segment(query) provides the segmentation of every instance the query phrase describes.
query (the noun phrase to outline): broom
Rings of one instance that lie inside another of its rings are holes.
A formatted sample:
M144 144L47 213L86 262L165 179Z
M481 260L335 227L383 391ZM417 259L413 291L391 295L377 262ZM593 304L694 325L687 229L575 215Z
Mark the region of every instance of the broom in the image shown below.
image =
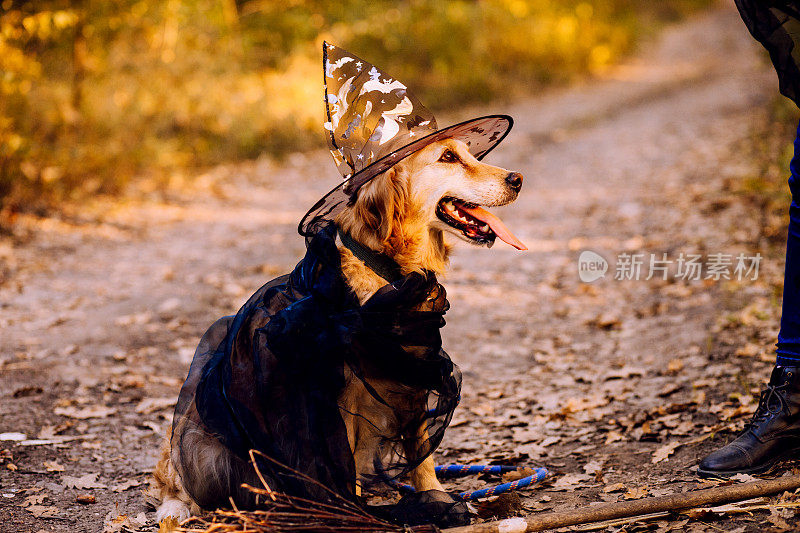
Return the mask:
M250 460L263 487L255 487L245 484L241 486L264 500L257 510L239 510L231 499L231 509L218 509L204 517L190 517L175 528L165 529L183 533L234 533L238 532L259 533L280 533L287 532L298 533L328 531L332 533L362 532L373 533L383 532L392 533L396 532L433 533L439 531L434 525L404 527L379 519L310 477L279 463L257 450L250 450ZM255 455L276 463L299 478L319 486L332 496L331 504L277 492L270 488L258 467Z

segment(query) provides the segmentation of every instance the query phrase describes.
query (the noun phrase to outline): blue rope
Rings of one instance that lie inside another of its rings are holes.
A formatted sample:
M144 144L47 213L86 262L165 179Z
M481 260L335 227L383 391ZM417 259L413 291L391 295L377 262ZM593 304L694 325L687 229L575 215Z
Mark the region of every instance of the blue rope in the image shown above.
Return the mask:
M490 474L501 474L517 470L521 467L498 465L469 465L451 464L449 465L443 465L435 466L435 472L442 477L454 477L485 473Z
M458 495L465 500L476 500L482 498L494 496L526 487L541 482L549 474L546 468L537 468L534 474L514 481L473 491L462 492ZM482 473L499 474L520 470L522 467L494 465L471 465L451 464L435 466L435 472L443 477L455 477ZM412 485L404 484L391 480L388 482L402 492L416 492Z

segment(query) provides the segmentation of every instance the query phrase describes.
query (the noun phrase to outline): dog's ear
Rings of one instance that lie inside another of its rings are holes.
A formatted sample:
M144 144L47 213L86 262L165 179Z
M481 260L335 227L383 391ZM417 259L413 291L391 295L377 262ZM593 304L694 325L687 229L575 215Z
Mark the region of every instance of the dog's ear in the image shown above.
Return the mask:
M353 207L355 219L359 221L365 231L369 233L384 247L393 248L398 239L402 242L402 222L405 214L406 188L396 167L393 167L375 178L362 188Z

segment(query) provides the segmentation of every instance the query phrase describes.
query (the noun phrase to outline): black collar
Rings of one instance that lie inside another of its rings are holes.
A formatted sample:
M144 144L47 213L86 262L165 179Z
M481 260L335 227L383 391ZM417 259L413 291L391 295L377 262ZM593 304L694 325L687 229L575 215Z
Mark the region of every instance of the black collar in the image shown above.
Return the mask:
M339 229L338 234L343 245L349 250L368 267L389 283L391 283L403 277L401 271L400 266L392 259L384 254L376 252L353 239L349 234Z

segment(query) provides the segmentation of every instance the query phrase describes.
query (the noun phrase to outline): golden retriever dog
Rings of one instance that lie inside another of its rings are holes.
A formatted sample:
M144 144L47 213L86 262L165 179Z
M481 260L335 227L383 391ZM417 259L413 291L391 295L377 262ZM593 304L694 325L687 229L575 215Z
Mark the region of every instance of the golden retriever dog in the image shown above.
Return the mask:
M454 139L446 139L431 144L407 157L363 186L355 203L336 216L336 224L362 245L392 258L400 267L403 274L426 271L443 274L447 265L451 247L445 240L446 232L470 243L491 246L496 236L519 249L527 249L499 219L481 207L501 206L516 200L522 185L522 174L483 163L471 155L465 143ZM371 470L377 438L370 437L382 431L366 421L393 420L392 416L383 416L381 412L395 406L380 403L369 393L360 380L349 380L338 400L358 474ZM159 521L169 517L181 520L200 510L182 486L171 457L168 435L162 448L162 454L153 474L154 495L162 502L156 514ZM229 452L212 437L201 435L193 443L192 468L208 473L208 482L237 487L245 479L233 478L242 474L229 465ZM342 272L347 283L362 304L387 282L346 248L340 245ZM418 491L442 488L436 476L424 429L404 440L407 455L428 456L410 473L411 483ZM403 408L426 409L425 398L405 398ZM379 394L397 386L384 378L371 383Z

